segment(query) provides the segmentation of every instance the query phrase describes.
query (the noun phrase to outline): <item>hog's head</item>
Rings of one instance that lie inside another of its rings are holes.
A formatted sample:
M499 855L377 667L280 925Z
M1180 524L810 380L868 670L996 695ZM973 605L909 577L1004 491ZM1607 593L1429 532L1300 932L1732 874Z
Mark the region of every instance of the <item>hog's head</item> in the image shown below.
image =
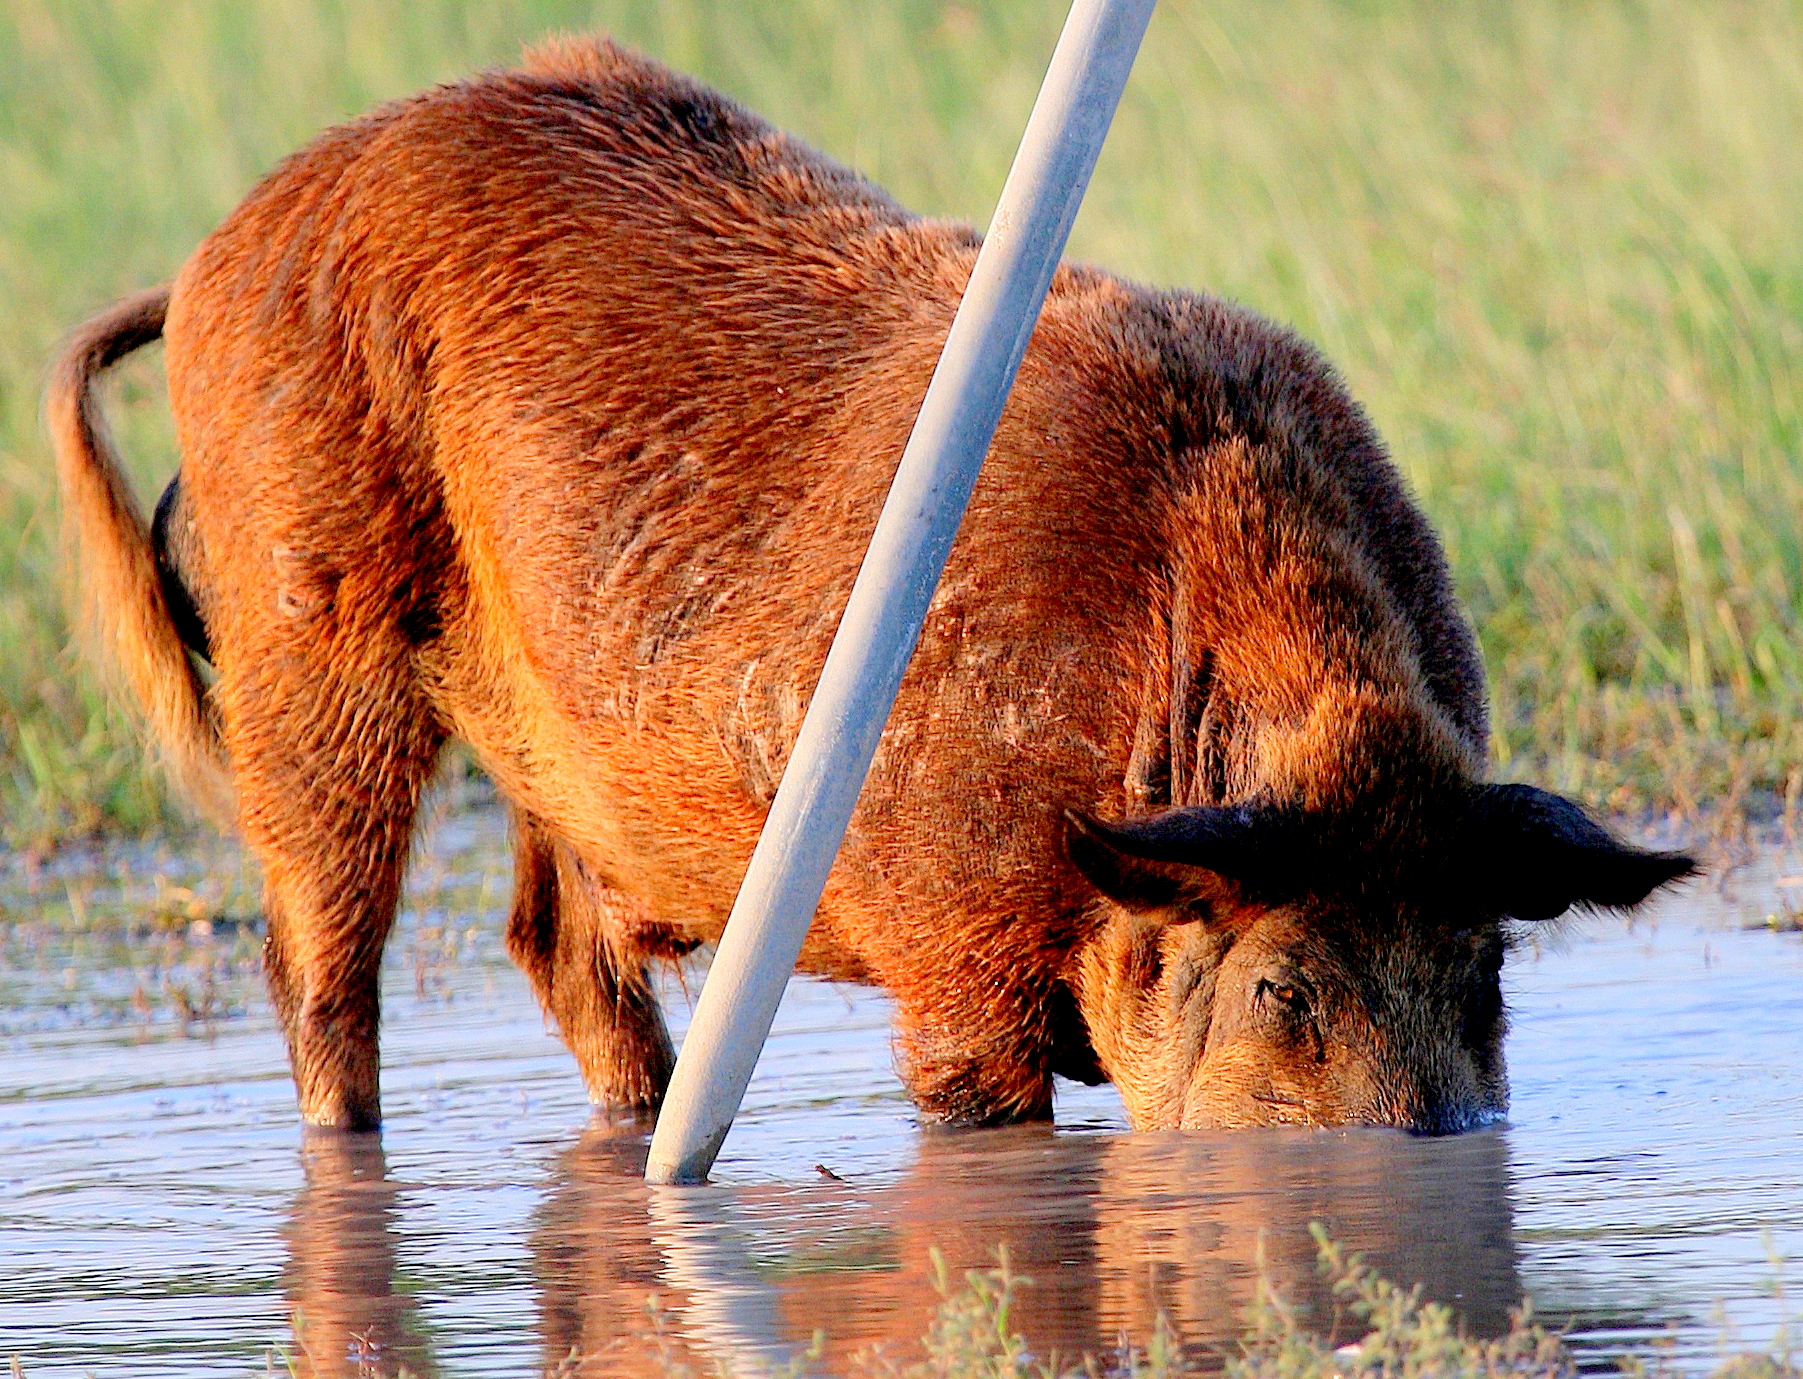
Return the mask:
M1478 786L1416 820L1407 845L1273 806L1184 807L1112 825L1072 812L1068 837L1072 862L1102 894L1092 938L1079 955L1075 986L1100 1066L1115 1082L1138 1129L1365 1123L1436 1133L1456 1132L1501 1117L1509 1101L1502 1046L1507 1022L1499 977L1512 936L1573 907L1625 910L1694 869L1690 857L1631 848L1614 839L1568 800L1523 785Z

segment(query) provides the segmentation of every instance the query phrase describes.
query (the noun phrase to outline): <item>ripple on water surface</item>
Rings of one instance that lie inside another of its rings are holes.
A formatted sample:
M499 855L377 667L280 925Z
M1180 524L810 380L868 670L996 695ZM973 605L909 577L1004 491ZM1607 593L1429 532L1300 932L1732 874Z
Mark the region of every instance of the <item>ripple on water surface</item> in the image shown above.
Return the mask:
M375 1373L537 1375L579 1350L590 1373L662 1373L646 1299L658 1295L664 1346L686 1361L781 1359L824 1327L831 1373L863 1346L913 1360L935 1301L928 1249L937 1245L955 1268L986 1265L1001 1240L1031 1280L1015 1319L1040 1353L1107 1349L1123 1331L1145 1338L1160 1311L1198 1348L1237 1336L1263 1234L1269 1270L1325 1323L1332 1307L1315 1274L1307 1223L1318 1220L1393 1275L1456 1305L1473 1330L1499 1330L1524 1290L1594 1358L1667 1336L1684 1365L1702 1368L1717 1353L1718 1303L1748 1345L1763 1345L1777 1320L1763 1231L1783 1253L1803 1253L1803 936L1732 928L1741 911L1714 896L1667 902L1654 923L1590 923L1511 961L1513 1111L1509 1125L1441 1141L1375 1131L1130 1135L1111 1091L1061 1085L1058 1130L921 1131L890 1067L889 1004L879 993L793 982L742 1116L708 1189L650 1190L641 1182L645 1135L591 1121L573 1066L499 949L506 866L500 821L481 812L452 819L420 866L387 966L383 1139L301 1135L282 1051L254 975L254 930L226 915L109 938L100 879L74 875L5 897L11 925L0 951L0 1357L20 1354L30 1376L260 1374L271 1346L300 1365L362 1351ZM191 876L183 905L232 907L232 897ZM128 884L111 894L115 915L158 910ZM689 1007L674 984L665 995L678 1034Z

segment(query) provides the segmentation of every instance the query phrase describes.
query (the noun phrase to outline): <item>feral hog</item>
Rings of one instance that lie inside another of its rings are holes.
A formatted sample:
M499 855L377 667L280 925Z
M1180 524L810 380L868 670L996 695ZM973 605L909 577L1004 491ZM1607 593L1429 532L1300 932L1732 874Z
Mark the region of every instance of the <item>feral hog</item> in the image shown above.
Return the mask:
M64 494L94 604L160 737L193 776L230 773L237 824L267 873L266 971L307 1121L354 1128L378 1123L378 973L423 792L449 739L466 741L514 811L517 887L507 940L602 1104L655 1108L673 1060L646 971L719 935L979 245L971 229L914 218L874 187L701 86L607 45L564 44L529 54L523 68L432 91L336 129L277 168L196 252L173 285L126 302L80 331L55 376L50 402ZM1567 800L1520 785L1485 785L1486 714L1480 666L1437 545L1365 417L1318 354L1287 332L1223 302L1067 266L1057 275L800 965L894 993L901 1074L925 1117L987 1124L1048 1116L1054 1075L1116 1081L1137 1127L1368 1122L1447 1132L1500 1115L1506 1104L1500 971L1510 922L1547 920L1574 905L1632 907L1691 863L1619 845ZM107 364L161 334L183 460L151 538L106 447L93 384Z

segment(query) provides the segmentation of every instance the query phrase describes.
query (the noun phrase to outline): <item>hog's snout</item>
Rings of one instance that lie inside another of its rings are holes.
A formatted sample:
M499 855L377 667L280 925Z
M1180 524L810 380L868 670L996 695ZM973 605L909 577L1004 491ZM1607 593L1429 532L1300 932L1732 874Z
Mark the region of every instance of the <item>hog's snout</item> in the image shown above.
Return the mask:
M1164 1128L1210 1129L1284 1125L1319 1127L1347 1125L1384 1126L1426 1136L1453 1135L1494 1123L1507 1113L1506 1092L1498 1082L1480 1077L1474 1065L1472 1075L1421 1086L1417 1078L1391 1079L1381 1086L1371 1074L1342 1067L1306 1088L1271 1082L1269 1073L1247 1075L1221 1068L1217 1060L1206 1060L1196 1068L1180 1108Z

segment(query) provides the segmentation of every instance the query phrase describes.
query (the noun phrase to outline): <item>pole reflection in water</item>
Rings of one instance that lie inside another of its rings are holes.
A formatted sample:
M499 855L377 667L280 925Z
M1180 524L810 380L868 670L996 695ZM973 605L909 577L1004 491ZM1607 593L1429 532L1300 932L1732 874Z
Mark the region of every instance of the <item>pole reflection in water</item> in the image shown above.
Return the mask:
M662 1255L664 1282L685 1295L688 1302L677 1325L693 1347L714 1360L728 1375L761 1375L782 1365L795 1350L783 1313L781 1289L758 1265L755 1224L742 1218L735 1192L717 1189L676 1189L652 1186L649 1203L649 1230Z
M413 1299L394 1292L396 1261L396 1186L389 1181L379 1135L307 1128L303 1133L302 1156L306 1183L297 1197L286 1235L290 1258L284 1284L290 1311L293 1358L299 1373L311 1379L389 1379L402 1371L426 1379L436 1372L418 1326Z

